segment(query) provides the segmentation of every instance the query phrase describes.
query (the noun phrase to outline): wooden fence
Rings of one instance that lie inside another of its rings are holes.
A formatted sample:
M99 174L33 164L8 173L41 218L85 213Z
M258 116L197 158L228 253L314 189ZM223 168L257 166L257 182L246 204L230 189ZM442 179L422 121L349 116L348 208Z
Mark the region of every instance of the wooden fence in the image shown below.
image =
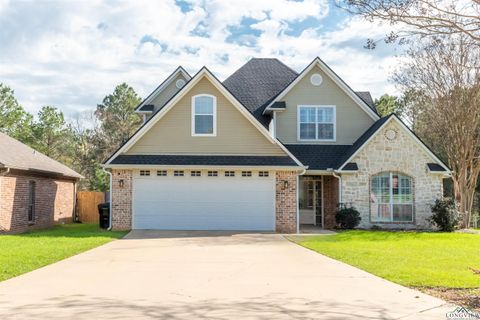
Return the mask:
M85 223L99 223L98 204L105 202L105 193L101 192L87 191L78 191L77 194L76 213L77 221Z

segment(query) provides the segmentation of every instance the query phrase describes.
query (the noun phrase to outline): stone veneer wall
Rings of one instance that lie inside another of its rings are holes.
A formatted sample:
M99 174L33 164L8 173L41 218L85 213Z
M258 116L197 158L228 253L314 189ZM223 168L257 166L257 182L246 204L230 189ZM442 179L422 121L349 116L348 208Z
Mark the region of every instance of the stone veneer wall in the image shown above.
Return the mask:
M288 171L280 171L276 173L276 232L283 233L297 233L297 173ZM289 184L285 188L285 180Z
M4 176L0 176L0 233L16 233L51 227L55 224L64 223L71 223L73 219L75 196L75 180L58 179L36 175L32 175L27 172L11 170L12 172ZM28 190L30 181L35 181L35 213L33 222L28 222Z
M359 227L366 228L376 225L386 228L429 228L430 224L426 219L431 216L430 206L437 198L441 198L443 193L443 179L441 175L429 173L426 164L434 161L393 118L364 148L352 161L357 163L359 168L358 173L342 175L342 183L343 203L350 204L356 207L361 214L362 221ZM389 171L402 173L411 177L413 182L414 202L414 223L388 223L370 222L370 182L372 175ZM396 131L396 139L388 140L385 135L386 131L391 129Z
M112 230L132 230L132 170L112 170L112 190L111 195L112 213ZM120 180L123 180L123 187L120 187Z

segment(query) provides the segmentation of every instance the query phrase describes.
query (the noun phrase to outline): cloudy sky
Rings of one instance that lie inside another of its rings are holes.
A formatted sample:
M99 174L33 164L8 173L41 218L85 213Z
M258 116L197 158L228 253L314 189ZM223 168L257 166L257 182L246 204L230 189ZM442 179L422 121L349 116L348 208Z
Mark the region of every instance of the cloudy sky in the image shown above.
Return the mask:
M310 0L298 1L276 0L198 0L116 1L112 0L68 1L20 1L0 0L0 81L11 87L22 105L30 112L36 112L42 105L55 105L71 117L78 113L93 110L106 94L110 93L118 83L127 82L144 98L171 72L180 64L193 74L205 64L222 80L252 57L276 57L299 72L318 55L355 90L370 90L375 98L386 92L395 94L395 87L387 80L397 62L395 46L381 44L375 51L362 48L367 38L379 39L389 31L388 26L379 26L348 15L333 4L333 0Z

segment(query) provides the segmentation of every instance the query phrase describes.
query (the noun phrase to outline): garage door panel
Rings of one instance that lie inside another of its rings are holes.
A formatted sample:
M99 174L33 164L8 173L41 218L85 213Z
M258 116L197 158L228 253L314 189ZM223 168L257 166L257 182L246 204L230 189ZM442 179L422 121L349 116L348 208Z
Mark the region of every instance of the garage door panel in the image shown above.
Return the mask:
M134 215L133 228L138 229L193 230L274 230L274 180L270 177L209 177L205 176L199 177L138 177L134 179L133 198Z

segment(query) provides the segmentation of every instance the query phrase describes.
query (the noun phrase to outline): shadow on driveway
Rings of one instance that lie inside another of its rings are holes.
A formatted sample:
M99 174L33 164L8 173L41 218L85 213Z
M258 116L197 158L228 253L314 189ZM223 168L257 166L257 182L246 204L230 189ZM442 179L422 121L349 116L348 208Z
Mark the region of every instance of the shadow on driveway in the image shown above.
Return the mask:
M3 320L22 319L48 319L53 320L71 318L82 320L87 319L216 319L232 319L236 318L268 320L275 319L348 319L393 319L397 318L388 315L388 310L382 307L374 309L370 307L356 314L350 311L354 309L359 310L360 301L354 304L345 303L339 304L318 301L314 302L302 299L284 299L274 296L253 298L248 301L242 300L209 300L185 302L175 302L152 304L145 301L128 301L106 298L90 298L80 295L74 295L49 299L40 304L30 304L10 309L6 312L1 312Z

